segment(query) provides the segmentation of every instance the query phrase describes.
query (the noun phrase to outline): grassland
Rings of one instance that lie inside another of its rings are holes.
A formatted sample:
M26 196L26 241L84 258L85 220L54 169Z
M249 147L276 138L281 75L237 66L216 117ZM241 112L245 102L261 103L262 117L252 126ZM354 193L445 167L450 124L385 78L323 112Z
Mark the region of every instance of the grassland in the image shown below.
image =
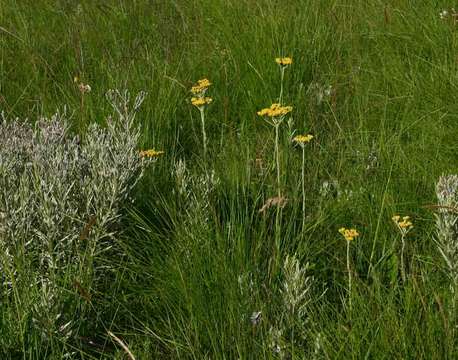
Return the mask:
M452 307L447 270L435 242L435 186L440 175L458 173L458 26L450 16L441 20L439 12L454 4L440 2L376 1L172 0L64 1L0 0L0 109L9 117L33 120L67 106L74 131L83 135L91 122L103 124L111 111L104 94L110 88L148 91L148 95L136 119L143 133L139 149L154 148L166 151L134 189L134 202L125 204L119 232L109 255L101 255L97 262L108 269L99 283L82 291L92 295L85 300L71 278L61 280L65 301L87 301L84 316L73 316L77 332L67 339L44 339L32 323L27 307L0 300L0 353L2 358L25 359L97 358L126 359L126 352L108 332L115 334L137 359L189 358L194 359L394 359L452 359L458 356L456 324L448 309ZM286 205L259 212L267 200L277 195L273 129L256 112L278 100L281 73L274 59L280 56L291 56L294 63L285 70L283 103L292 106L291 121L282 125L279 138L281 194L287 199ZM203 156L200 114L190 103L190 87L199 79L210 78L213 103L205 109L208 155ZM401 278L400 235L390 218L395 214L409 215L415 227L407 234L404 255L405 280ZM315 137L305 148L305 215L302 211L301 150L290 141L293 134L313 133ZM342 227L356 227L361 235L350 243L352 290L348 292L346 242L337 231ZM302 288L307 294L294 309L285 284L299 297ZM93 90L83 98L74 81L75 76ZM293 256L302 272L286 265ZM20 296L33 302L32 295L25 293ZM306 277L313 286L303 288ZM259 320L249 318L260 311Z

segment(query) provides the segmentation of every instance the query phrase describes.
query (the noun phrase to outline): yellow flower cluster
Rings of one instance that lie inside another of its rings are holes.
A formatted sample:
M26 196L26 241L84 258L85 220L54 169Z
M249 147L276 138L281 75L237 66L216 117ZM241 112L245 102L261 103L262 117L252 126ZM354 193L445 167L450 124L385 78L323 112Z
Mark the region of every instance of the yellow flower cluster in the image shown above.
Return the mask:
M148 149L150 150L144 150L140 151L140 157L145 158L156 158L164 154L164 151L157 151L153 149Z
M278 64L282 66L287 66L292 64L292 58L288 57L284 57L282 58L276 58L275 61Z
M339 233L348 241L352 241L353 240L360 235L356 229L347 229L344 227L343 227L339 229Z
M207 89L212 85L210 81L208 79L204 78L205 79L198 80L197 84L193 86L192 85L191 92L196 95L203 94L204 94Z
M192 97L191 100L192 105L196 106L197 107L202 107L209 104L213 101L213 99L209 97Z
M278 103L273 103L270 108L265 108L257 112L257 114L261 116L276 117L281 117L287 114L292 111L292 107L290 106L282 106Z
M413 224L410 220L410 218L411 217L407 216L402 217L402 221L400 220L401 218L399 215L394 215L392 218L393 221L401 230L406 232L412 228L413 228Z
M300 144L304 144L310 142L314 137L313 135L309 134L305 135L298 135L293 138L293 141L298 143Z

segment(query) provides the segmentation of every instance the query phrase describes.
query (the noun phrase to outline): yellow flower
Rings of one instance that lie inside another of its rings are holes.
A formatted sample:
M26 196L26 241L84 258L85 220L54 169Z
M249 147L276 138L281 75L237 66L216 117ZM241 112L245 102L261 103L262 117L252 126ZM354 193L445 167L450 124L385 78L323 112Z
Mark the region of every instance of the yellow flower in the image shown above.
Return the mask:
M156 158L164 154L164 151L157 151L153 149L148 149L150 150L144 150L140 151L140 157L145 158Z
M213 101L213 99L209 97L192 97L191 100L192 105L199 107L199 108L209 104Z
M293 141L300 144L305 144L311 141L314 137L313 135L309 134L305 135L298 135L293 138Z
M280 117L284 116L293 110L291 106L282 106L278 103L273 103L270 108L265 108L257 112L257 114L261 116L276 117Z
M400 220L401 218L399 215L394 215L392 218L393 221L403 235L407 234L413 227L413 223L410 221L410 217L408 216L404 216L402 217L402 221Z
M212 85L210 81L209 80L205 78L205 79L198 80L197 84L193 86L192 85L191 92L196 95L205 93L206 90Z
M282 66L287 66L292 64L292 58L288 57L284 57L282 58L276 58L275 61L278 64Z
M205 79L198 80L198 85L203 87L207 87L208 88L211 84L211 83L207 78L203 78Z
M399 223L399 226L402 228L412 228L413 226L412 222L408 221L403 221Z
M347 229L344 227L343 227L339 229L339 233L348 241L351 241L355 239L353 238L359 237L360 234L359 233L356 229L352 228L353 229Z

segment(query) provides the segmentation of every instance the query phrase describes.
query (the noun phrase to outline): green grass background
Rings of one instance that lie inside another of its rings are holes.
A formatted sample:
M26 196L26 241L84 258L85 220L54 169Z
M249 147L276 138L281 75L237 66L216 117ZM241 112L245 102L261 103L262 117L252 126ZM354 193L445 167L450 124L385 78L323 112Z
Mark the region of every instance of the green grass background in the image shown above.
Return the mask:
M282 212L281 259L292 253L303 263L310 262L315 285L306 345L295 351L293 358L311 358L317 333L322 333L322 349L317 358L363 359L457 358L456 334L444 311L448 297L448 284L441 257L434 243L434 214L424 206L435 203L435 182L442 173L458 173L458 50L457 26L450 20L440 20L439 11L454 4L443 2L383 1L165 0L114 0L100 1L0 0L0 108L8 117L34 120L66 105L75 131L83 133L89 122L103 122L111 111L103 95L110 87L149 92L137 119L143 133L141 147L162 149L166 152L136 189L134 205L126 205L117 257L101 259L115 266L102 289L92 289L91 316L80 319L80 335L69 342L43 342L32 328L26 327L19 338L11 330L20 317L0 304L0 353L3 357L31 359L58 358L71 349L75 358L124 358L124 351L106 335L109 330L120 336L137 358L247 359L278 358L268 346L268 332L284 311L279 296L282 273L269 274L269 262L274 256L274 210L262 217L257 211L276 191L273 167L273 131L255 112L277 100L280 77L274 57L291 55L294 64L286 70L284 102L293 106L294 131L316 135L306 152L307 219L302 230L300 179L301 151L290 143L287 126L282 127L281 150L283 192L290 201ZM221 181L209 198L209 209L201 213L181 198L171 169L182 158L195 178L211 168ZM210 156L203 161L199 113L189 104L189 89L196 80L207 77L213 84L208 93L214 100L206 114ZM352 262L355 273L352 313L343 304L346 294L345 242L336 231L342 226L355 226L362 234L352 245ZM408 280L404 285L397 276L400 241L390 217L395 213L411 215L416 228L408 236L406 251ZM319 191L323 181L338 181L341 190L352 191L351 197L322 196ZM332 85L332 97L318 105L310 84ZM75 75L93 88L81 107L79 92L73 80ZM254 287L249 295L240 295L239 278L250 275ZM248 317L255 311L263 311L261 323L254 329ZM263 173L256 167L256 159L262 159L267 168ZM78 291L69 287L70 296L78 297ZM369 156L378 159L370 166Z

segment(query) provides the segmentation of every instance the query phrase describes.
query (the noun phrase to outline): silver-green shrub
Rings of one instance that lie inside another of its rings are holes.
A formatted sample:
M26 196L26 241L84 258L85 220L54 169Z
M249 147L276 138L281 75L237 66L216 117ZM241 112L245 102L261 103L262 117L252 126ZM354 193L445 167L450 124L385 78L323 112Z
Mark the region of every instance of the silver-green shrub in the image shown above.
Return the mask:
M284 259L283 270L283 282L280 290L282 302L281 306L281 310L276 318L275 325L270 328L268 336L271 349L280 358L294 358L294 349L298 349L302 353L310 346L307 342L308 334L310 332L311 310L311 305L313 298L313 292L314 278L308 273L310 268L309 264L301 265L300 261L294 255L288 256Z
M445 261L450 279L451 283L451 289L454 294L454 303L456 299L458 288L458 175L442 175L439 179L436 185L436 193L438 201L438 210L436 215L437 242L439 250Z
M144 98L144 92L137 95L132 104L128 92L108 91L107 98L115 110L115 114L107 120L106 127L93 123L81 138L69 132L69 120L65 112L58 112L50 118L42 118L34 125L14 119L10 121L2 115L0 119L0 301L32 313L33 321L48 335L71 328L62 315L63 305L58 301L63 287L75 282L82 288L91 289L98 273L95 264L95 259L112 246L116 229L115 225L132 188L141 177L145 166L150 160L140 158L138 149L139 129L134 123L135 115ZM35 298L27 303L28 292ZM66 289L77 293L76 288Z

